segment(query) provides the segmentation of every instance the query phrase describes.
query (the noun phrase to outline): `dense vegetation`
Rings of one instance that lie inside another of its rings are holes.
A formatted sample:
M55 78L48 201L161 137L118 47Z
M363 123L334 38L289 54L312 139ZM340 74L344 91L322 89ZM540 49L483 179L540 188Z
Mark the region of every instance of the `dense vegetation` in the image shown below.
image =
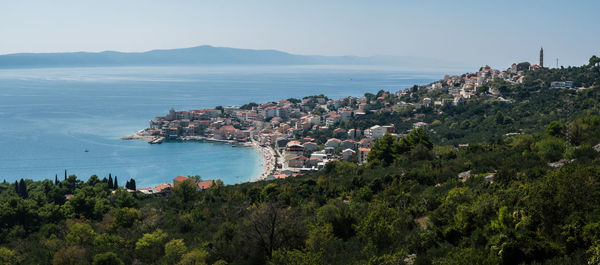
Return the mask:
M599 264L600 258L600 154L594 147L600 142L598 67L587 67L547 70L528 74L528 81L519 85L504 84L518 99L511 105L484 101L468 102L463 106L425 115L445 115L433 128L434 132L417 129L399 140L389 134L378 140L369 155L369 164L361 166L346 162L330 163L321 171L299 177L226 186L218 182L207 190L198 191L190 181L176 185L168 196L133 194L115 187L115 183L91 177L85 182L72 175L62 180L30 181L0 184L0 264ZM547 84L555 75L573 77L590 88L581 92L548 89ZM469 139L470 145L456 149L451 139ZM373 114L372 119L398 119L392 114ZM572 108L570 116L562 113L568 105ZM515 135L504 136L505 132L521 132ZM461 137L451 138L449 133L455 133Z

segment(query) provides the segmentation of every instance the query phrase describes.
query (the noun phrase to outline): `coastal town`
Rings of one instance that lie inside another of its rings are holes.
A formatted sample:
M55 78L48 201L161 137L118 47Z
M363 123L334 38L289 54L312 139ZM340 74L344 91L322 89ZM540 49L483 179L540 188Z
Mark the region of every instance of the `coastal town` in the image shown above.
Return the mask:
M370 113L418 113L425 109L441 113L444 107L460 106L469 100L483 98L509 104L514 100L503 95L502 84L518 84L523 82L525 71L535 71L543 67L543 50L540 50L540 64L521 63L515 64L503 71L484 66L474 73L466 73L459 75L447 75L441 80L429 84L405 89L394 93L382 90L375 94L368 93L360 97L349 97L338 99L330 99L323 95L308 96L301 99L294 98L261 104L251 103L241 106L221 107L183 111L170 110L168 114L149 121L149 127L123 139L143 139L152 144L159 144L165 141L220 141L234 146L242 145L255 147L264 157L263 172L256 180L266 180L290 177L324 168L327 163L334 161L346 161L362 165L368 163L368 155L376 140L388 133L400 139L414 128L423 128L430 131L429 124L418 119L418 115L407 124L370 124L360 121ZM551 88L573 89L573 82L552 82Z

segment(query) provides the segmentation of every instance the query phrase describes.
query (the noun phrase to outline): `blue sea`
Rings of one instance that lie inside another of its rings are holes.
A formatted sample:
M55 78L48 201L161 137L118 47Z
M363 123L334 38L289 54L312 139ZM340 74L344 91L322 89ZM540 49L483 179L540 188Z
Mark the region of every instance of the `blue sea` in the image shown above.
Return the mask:
M171 142L158 145L150 145L143 141L126 141L119 138L147 127L149 120L167 113L169 109L183 110L238 105L253 102L261 103L294 97L323 94L331 98L362 95L367 92L374 93L382 89L396 91L418 84L424 84L441 79L444 73L426 73L398 71L392 69L356 66L350 67L304 66L277 67L271 66L219 66L215 67L121 67L18 69L0 70L0 178L10 182L23 178L36 180L62 178L66 169L69 175L74 174L84 180L94 173L100 177L117 176L121 186L130 178L135 178L138 187L148 187L164 182L169 182L178 175L199 175L204 179L221 179L227 184L249 181L260 175L263 161L258 152L251 148L204 142Z

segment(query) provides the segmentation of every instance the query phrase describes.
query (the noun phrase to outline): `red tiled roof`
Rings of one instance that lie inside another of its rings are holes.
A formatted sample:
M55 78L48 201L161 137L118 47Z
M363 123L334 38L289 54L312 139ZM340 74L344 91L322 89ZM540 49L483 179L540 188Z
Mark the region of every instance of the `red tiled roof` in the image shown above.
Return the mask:
M172 185L169 183L162 183L155 187L155 189L157 192L162 192L166 189L168 188L172 188Z
M174 184L175 183L178 183L186 180L190 178L183 176L179 176L173 179Z
M205 181L201 181L197 183L197 187L201 189L206 189L210 187L212 185L213 181L211 180L207 180Z

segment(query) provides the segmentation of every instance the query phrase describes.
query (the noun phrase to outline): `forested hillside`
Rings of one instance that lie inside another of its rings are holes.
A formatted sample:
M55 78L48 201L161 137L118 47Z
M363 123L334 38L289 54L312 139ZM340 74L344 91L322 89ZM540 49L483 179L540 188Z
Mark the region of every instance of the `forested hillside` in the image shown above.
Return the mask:
M600 119L598 103L600 99L600 67L591 65L564 69L544 69L528 73L523 84L495 84L514 102L510 104L484 99L469 101L459 106L444 106L442 112L425 109L410 113L373 113L346 126L395 123L400 128L417 117L431 124L428 130L418 128L399 139L388 134L376 141L364 167L348 162L332 162L318 172L290 178L225 186L219 181L206 190L198 191L193 183L185 181L176 185L168 195L145 195L114 187L94 176L85 182L72 175L61 180L30 181L0 184L0 264L335 264L600 264ZM549 82L570 79L586 88L579 91L549 88ZM411 100L416 101L435 92L421 91L417 87Z

